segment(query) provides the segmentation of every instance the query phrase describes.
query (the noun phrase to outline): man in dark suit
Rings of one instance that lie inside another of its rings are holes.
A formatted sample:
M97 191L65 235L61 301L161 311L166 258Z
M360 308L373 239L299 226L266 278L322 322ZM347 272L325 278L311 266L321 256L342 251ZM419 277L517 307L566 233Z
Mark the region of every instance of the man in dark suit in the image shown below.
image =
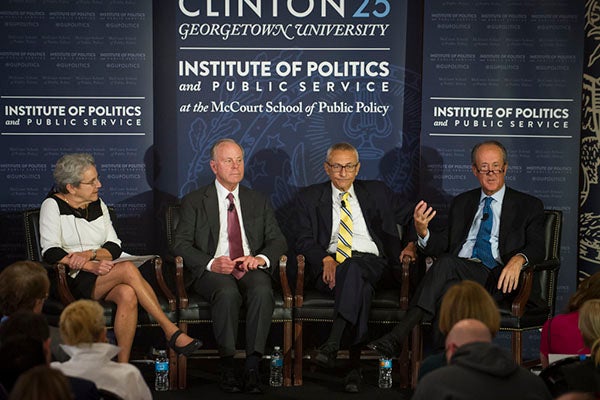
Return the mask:
M397 224L409 224L413 207L389 189L382 181L355 180L360 168L357 149L347 143L339 143L329 147L324 167L331 181L306 187L299 193L296 210L297 214L296 251L305 256L307 263L307 283L320 291L333 295L335 299L334 319L328 340L311 355L311 360L324 367L333 367L343 333L347 330L352 336L351 360L353 367L346 379L346 391L358 392L361 378L358 363L360 356L360 345L366 340L368 316L374 289L386 272L391 277L391 271L400 264L401 246ZM412 258L416 255L413 242L404 252Z
M265 196L239 184L244 178L244 151L236 142L230 139L220 139L212 147L210 166L216 177L214 182L183 197L180 212L180 219L174 239L173 252L184 257L187 285L211 303L214 333L218 342L221 361L221 389L227 392L238 392L243 390L253 393L261 393L258 371L269 331L274 304L271 275L279 258L287 249L286 241L280 230L269 202ZM246 360L242 385L236 377L233 360L235 349L240 309L243 303L246 310Z
M415 206L414 217L419 246L425 255L438 257L419 285L408 311L401 322L388 334L369 344L368 347L386 356L396 356L399 352L402 339L407 336L411 329L426 316L435 316L441 298L449 286L461 280L473 280L483 285L497 301L513 296L518 285L522 268L530 263L537 263L543 259L545 246L543 234L544 214L543 205L540 199L512 189L504 185L508 165L506 148L498 141L488 141L475 145L471 153L472 171L479 181L480 187L456 196L450 206L447 228L440 230L429 229L429 224L437 212L422 201Z

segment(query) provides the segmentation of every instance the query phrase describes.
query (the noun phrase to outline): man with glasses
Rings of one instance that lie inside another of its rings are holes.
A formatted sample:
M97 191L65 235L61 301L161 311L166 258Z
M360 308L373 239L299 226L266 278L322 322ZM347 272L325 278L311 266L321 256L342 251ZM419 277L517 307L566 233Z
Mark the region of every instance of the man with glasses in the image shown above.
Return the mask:
M438 257L420 283L412 300L409 309L400 323L389 333L367 346L383 355L392 357L399 355L401 343L415 325L425 317L434 317L443 295L452 284L462 280L473 280L483 285L497 301L513 297L519 284L519 279L522 268L530 263L537 263L543 259L545 248L543 232L544 214L542 200L510 188L504 184L508 165L506 148L498 141L488 141L475 145L471 153L473 175L479 180L480 187L455 196L450 206L448 222L444 230L429 229L429 224L437 212L421 200L414 209L414 220L418 239L417 244L426 256Z
M328 149L324 168L331 181L313 185L303 189L299 194L296 209L297 213L296 251L307 259L306 283L320 291L334 296L335 300L333 323L329 336L325 343L311 355L311 361L328 368L334 366L343 333L347 330L352 338L350 357L353 368L346 378L346 392L359 392L361 377L358 365L360 358L360 347L367 339L367 322L374 288L380 280L388 282L385 276L393 277L391 272L399 263L402 248L396 224L410 224L413 205L406 202L380 181L355 180L360 168L358 151L349 143L336 143ZM412 242L402 253L414 259L416 247Z

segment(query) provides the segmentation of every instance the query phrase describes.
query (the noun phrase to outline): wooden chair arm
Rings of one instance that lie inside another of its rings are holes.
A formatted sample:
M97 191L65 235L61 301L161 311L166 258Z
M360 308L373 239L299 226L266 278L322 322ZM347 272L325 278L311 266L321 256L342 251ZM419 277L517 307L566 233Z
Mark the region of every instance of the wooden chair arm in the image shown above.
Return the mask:
M297 275L296 290L294 298L295 307L302 307L303 303L304 280L305 264L305 259L303 255L297 255Z
M401 261L401 277L400 300L400 307L403 311L408 309L410 292L410 273L411 259L407 254Z
M532 289L534 273L541 271L552 270L558 268L561 262L557 259L551 259L537 263L537 264L528 266L523 269L521 282L518 289L518 292L512 303L511 310L511 315L517 317L521 317L525 314L526 306L530 297Z
M281 255L279 262L279 275L282 291L284 303L284 308L291 308L293 304L293 299L291 291L287 277L287 255Z
M175 274L176 283L177 296L179 299L179 305L181 309L186 309L189 305L189 298L186 292L185 287L183 273L183 259L180 255L175 257L176 275Z
M522 276L521 280L516 297L513 300L511 308L511 314L516 317L522 317L525 312L525 307L529 299L531 293L533 281L533 269L530 265L529 267L524 268L521 274Z
M158 286L162 293L168 300L169 308L170 311L175 311L177 306L176 299L174 295L168 287L164 278L163 269L163 261L161 257L157 255L152 261L154 268Z
M70 290L69 285L68 287L67 272L66 273L67 265L60 263L53 265L57 275L57 287L58 293L60 300L65 306L75 301L75 299Z

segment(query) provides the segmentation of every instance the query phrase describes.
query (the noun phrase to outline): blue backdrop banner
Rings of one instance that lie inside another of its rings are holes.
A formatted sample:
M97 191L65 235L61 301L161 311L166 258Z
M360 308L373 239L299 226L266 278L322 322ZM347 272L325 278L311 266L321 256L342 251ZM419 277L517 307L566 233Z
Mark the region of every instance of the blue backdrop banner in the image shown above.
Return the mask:
M52 175L53 165L62 154L73 152L87 152L94 155L102 184L101 197L115 207L120 219L118 230L127 250L132 253L149 251L152 235L152 224L144 215L153 207L145 154L153 139L152 80L152 22L152 1L129 1L116 7L115 3L89 0L62 2L14 0L0 6L0 148L0 211L3 220L0 240L4 262L24 258L20 210L39 207L53 184Z
M425 199L441 212L439 219L443 221L446 205L453 196L479 184L471 172L470 150L475 143L488 139L500 140L507 147L509 162L507 185L541 198L546 208L562 210L564 219L561 250L562 260L558 288L557 311L561 311L568 297L575 289L577 244L578 179L583 43L583 1L560 0L551 2L532 1L502 2L477 1L457 2L425 1L423 85L421 183Z

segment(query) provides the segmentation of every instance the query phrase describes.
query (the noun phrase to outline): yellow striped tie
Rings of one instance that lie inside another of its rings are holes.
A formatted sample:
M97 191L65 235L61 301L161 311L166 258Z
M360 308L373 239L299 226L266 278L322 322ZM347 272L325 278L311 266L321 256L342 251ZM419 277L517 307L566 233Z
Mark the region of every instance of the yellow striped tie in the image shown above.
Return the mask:
M352 246L353 226L352 215L350 205L348 199L349 193L345 191L342 195L340 214L340 223L338 237L338 243L336 253L336 259L340 264L347 258L351 257Z

